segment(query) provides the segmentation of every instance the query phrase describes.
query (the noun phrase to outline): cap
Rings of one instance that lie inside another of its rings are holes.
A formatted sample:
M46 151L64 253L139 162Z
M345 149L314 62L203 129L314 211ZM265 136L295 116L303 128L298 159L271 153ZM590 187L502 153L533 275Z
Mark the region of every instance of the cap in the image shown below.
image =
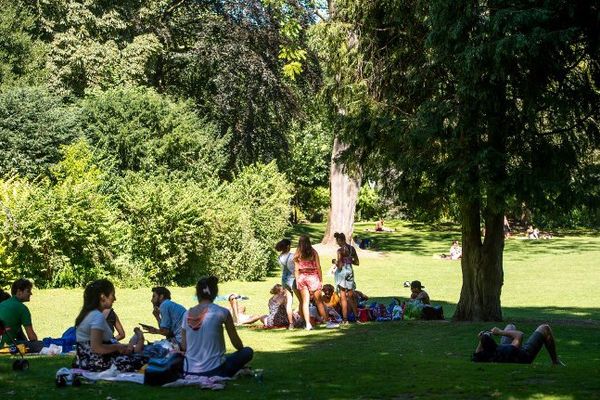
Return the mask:
M422 286L420 281L416 280L414 281L412 281L410 285L411 289L414 288L424 288L424 286Z

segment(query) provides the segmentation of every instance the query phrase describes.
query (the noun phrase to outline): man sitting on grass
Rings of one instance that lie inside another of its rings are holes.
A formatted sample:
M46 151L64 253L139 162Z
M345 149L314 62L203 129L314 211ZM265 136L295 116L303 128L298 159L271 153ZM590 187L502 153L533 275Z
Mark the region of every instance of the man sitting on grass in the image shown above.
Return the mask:
M147 332L153 334L160 334L173 339L180 345L181 341L182 320L186 309L181 305L172 301L170 291L164 287L156 287L152 289L152 297L151 301L154 307L153 314L158 322L159 328L152 327L147 325L141 325Z
M483 331L478 334L479 342L472 359L475 362L519 363L531 364L544 345L548 351L553 365L564 365L557 356L555 342L552 330L549 325L545 324L539 326L524 345L523 343L523 332L516 330L515 325L509 324L502 330L496 327L492 328L491 331ZM503 337L499 346L493 338L494 335Z
M28 308L24 303L30 301L33 286L32 282L26 279L18 279L11 285L11 297L0 303L0 317L8 331L0 339L0 348L5 344L12 344L12 339L14 339L20 344L24 344L28 347L30 352L38 353L44 345L39 340L33 328L31 318L31 314ZM25 333L23 332L24 327Z

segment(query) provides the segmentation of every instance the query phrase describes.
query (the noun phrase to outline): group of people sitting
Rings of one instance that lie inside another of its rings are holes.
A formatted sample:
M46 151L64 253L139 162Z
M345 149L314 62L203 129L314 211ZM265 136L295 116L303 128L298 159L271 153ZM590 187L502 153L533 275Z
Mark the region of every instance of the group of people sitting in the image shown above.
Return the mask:
M186 353L186 373L190 375L231 377L253 358L253 350L244 346L236 331L230 311L213 303L218 293L218 279L213 276L198 280L196 287L197 305L187 310L183 306L172 301L170 291L164 287L153 288L151 302L158 327L141 324L143 330L138 327L134 328L134 334L127 344L118 342L125 337L124 329L113 307L116 297L115 288L111 281L104 279L97 280L87 285L84 291L83 307L75 320L77 364L79 368L94 371L103 371L114 365L119 371L130 372L138 370L148 361L144 333L164 335L175 349ZM29 301L33 285L29 280L19 279L12 284L11 296L1 291L0 296L0 319L5 331L1 338L0 347L17 343L26 345L30 352L38 352L43 346L33 328L30 311L24 303ZM227 331L230 340L237 351L226 356L223 328Z
M148 361L144 333L164 335L177 350L184 352L186 360L186 373L191 375L231 377L253 358L253 349L244 346L236 330L236 325L254 323L260 320L266 327L280 327L313 329L313 324L326 323L328 327L337 327L336 321L347 324L352 313L358 323L358 303L369 298L356 289L353 266L360 263L355 249L347 243L343 233L335 233L338 246L337 258L333 260L335 285L323 285L322 272L318 254L312 246L308 236L301 236L295 254L290 253L291 242L285 239L276 244L276 248L280 253L278 258L282 268L282 282L272 287L266 315L247 315L236 294L229 295L230 310L215 304L218 293L218 279L213 276L201 278L196 285L197 305L188 309L172 301L170 291L164 287L153 287L151 301L158 327L141 324L142 329L135 327L133 336L127 344L118 342L125 338L125 331L113 307L116 297L115 286L107 279L96 280L85 287L83 307L75 320L77 364L80 368L95 371L105 370L114 365L122 372L137 371ZM503 330L497 328L479 333L479 344L473 356L473 362L508 362L531 363L543 345L548 349L553 363L559 364L553 335L549 326L541 325L523 346L523 333L510 325ZM14 339L35 351L40 349L42 344L34 331L29 310L25 304L31 298L33 284L24 278L13 282L10 296L0 290L0 318L6 330L0 345L11 344ZM420 281L414 281L410 283L411 299L430 305L430 299ZM225 354L224 329L236 351L229 355ZM300 300L299 310L294 312L292 305L294 295ZM500 346L492 340L493 335L503 336Z
M359 259L355 248L346 242L345 233L335 232L334 237L338 246L337 257L331 261L334 266L334 289L328 288L324 297L324 291L322 270L318 253L313 247L308 236L300 236L295 254L291 253L291 240L284 239L277 243L275 247L280 254L278 259L282 269L281 284L272 289L274 294L279 299L277 303L282 310L285 305L288 329L292 329L302 325L308 330L313 329L313 323L325 323L327 327L337 327L336 317L331 315L331 310L341 313L341 323L345 325L349 322L348 314L358 315L358 300L354 276L353 265L359 265ZM291 308L294 295L300 302L300 306L296 316ZM335 290L339 302L332 306L332 296ZM270 311L276 310L270 301L269 306ZM284 324L283 318L277 318L276 322ZM311 313L311 307L315 312Z

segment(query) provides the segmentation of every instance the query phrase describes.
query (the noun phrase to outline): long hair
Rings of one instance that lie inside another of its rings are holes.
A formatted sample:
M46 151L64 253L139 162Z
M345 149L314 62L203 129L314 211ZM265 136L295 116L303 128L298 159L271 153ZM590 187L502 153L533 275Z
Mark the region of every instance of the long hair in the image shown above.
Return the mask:
M199 300L203 299L207 300L214 301L214 300L218 294L218 278L214 276L210 276L208 277L203 277L197 282L196 289L196 295Z
M302 259L305 260L312 260L314 257L314 253L309 236L305 235L300 236L298 246L294 260Z
M75 321L75 326L77 326L81 323L88 313L100 307L100 298L102 294L108 296L115 291L114 285L108 279L99 279L87 285L84 291L84 299L83 306Z

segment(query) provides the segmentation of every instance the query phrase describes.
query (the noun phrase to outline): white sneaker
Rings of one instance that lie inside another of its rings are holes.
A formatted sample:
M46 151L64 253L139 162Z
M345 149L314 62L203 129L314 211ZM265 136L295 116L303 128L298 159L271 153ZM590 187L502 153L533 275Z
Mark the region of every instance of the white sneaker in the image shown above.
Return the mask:
M326 327L326 328L331 329L335 328L339 328L340 325L337 323L331 321L327 322Z
M308 323L304 329L308 331L313 330L313 329L312 325L309 324Z

